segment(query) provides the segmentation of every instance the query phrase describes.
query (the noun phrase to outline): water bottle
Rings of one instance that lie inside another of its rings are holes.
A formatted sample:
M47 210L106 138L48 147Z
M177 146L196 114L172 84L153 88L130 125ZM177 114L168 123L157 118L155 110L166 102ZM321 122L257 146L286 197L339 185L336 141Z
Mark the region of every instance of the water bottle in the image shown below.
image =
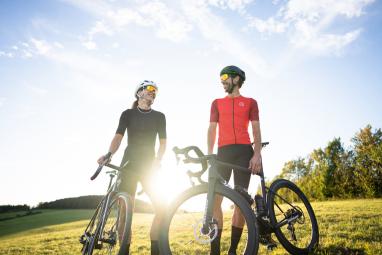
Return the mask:
M255 201L256 207L256 211L258 216L261 216L265 214L265 208L264 201L262 196L258 194L256 194L254 199Z

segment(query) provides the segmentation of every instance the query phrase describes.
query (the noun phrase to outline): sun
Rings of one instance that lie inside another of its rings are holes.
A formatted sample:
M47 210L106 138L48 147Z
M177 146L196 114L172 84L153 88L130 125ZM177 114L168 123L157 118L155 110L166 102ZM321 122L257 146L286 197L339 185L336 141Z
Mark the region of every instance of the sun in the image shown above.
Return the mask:
M191 185L185 170L184 167L177 166L176 162L168 160L163 160L161 167L158 171L156 171L154 175L151 179L151 183L153 191L157 193L156 196L161 199L161 202L168 203L172 200L183 191L191 187Z

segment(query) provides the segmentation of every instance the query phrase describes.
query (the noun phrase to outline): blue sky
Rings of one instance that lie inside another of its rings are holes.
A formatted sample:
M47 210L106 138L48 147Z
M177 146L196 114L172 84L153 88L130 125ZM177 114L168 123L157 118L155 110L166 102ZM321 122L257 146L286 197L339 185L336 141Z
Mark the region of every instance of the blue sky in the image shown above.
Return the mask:
M382 121L381 85L382 3L375 0L319 0L315 1L287 0L262 1L258 0L136 1L99 0L27 1L0 1L0 153L2 161L0 184L0 204L36 203L65 197L103 193L107 180L104 176L91 183L89 178L96 166L96 159L107 150L118 123L120 113L132 104L134 87L144 78L158 82L160 91L153 108L163 112L167 115L169 145L158 183L171 180L178 185L168 192L173 194L188 185L181 167L176 167L171 150L172 146L196 145L205 150L210 105L213 99L225 96L217 74L223 66L234 64L245 70L248 78L241 91L244 96L253 97L258 101L263 139L272 143L263 153L266 176L271 178L280 172L284 162L309 153L335 137L341 137L345 145L349 147L351 137L361 128L368 124L380 129ZM116 164L121 159L123 148L113 157ZM252 178L251 190L255 190L256 178Z

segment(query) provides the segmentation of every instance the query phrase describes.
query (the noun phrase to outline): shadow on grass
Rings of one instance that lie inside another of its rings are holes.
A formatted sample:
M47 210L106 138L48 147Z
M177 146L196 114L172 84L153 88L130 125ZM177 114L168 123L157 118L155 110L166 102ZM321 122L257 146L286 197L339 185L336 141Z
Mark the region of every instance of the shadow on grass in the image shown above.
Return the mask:
M317 254L344 255L365 255L366 253L364 249L357 249L344 247L340 247L333 245L328 246L330 247L322 247L318 248L314 253L311 254Z

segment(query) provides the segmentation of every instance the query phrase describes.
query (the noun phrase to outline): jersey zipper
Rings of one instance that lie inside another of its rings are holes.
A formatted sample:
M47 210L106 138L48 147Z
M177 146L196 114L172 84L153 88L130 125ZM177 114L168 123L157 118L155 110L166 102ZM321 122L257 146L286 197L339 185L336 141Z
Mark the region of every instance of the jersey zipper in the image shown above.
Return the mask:
M234 144L236 144L236 137L235 126L234 119L235 121L234 114L234 99L233 97L232 104L232 118L233 130L235 142Z

